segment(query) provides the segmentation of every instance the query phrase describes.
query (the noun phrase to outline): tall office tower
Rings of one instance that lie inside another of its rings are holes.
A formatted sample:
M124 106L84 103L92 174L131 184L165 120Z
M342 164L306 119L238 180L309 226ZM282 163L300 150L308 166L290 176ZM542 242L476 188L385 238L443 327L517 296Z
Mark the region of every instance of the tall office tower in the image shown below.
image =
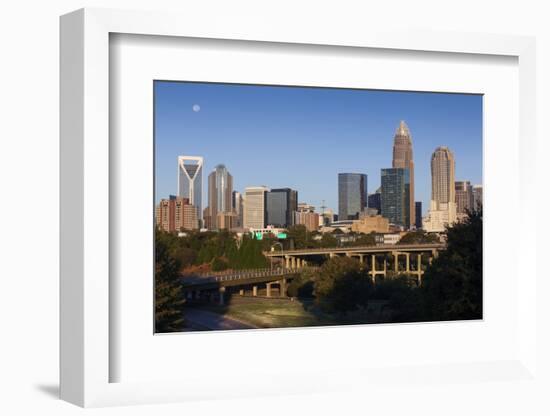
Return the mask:
M367 175L358 173L338 173L338 188L339 220L349 220L358 219L360 214L367 205L367 197L368 193L367 184Z
M233 191L232 196L232 205L233 213L234 211L236 217L235 220L236 221L235 226L239 228L243 226L243 198L241 193L237 191Z
M206 228L211 229L218 229L221 224L218 224L218 217L220 214L227 215L233 213L232 204L233 178L227 169L225 165L219 163L209 175L208 180L208 206L204 211ZM227 228L228 221L224 221L224 228Z
M415 225L416 229L421 229L422 227L422 202L420 201L416 201L415 204Z
M483 186L481 185L474 185L472 190L473 196L474 206L472 207L476 210L478 210L482 209L483 203Z
M245 188L243 224L244 228L249 229L264 229L266 224L265 219L265 206L266 194L269 190L269 188L262 186L257 186L255 187L249 187Z
M405 168L389 168L385 169L381 169L381 215L389 220L391 224L399 225L408 228L411 222L410 217L410 183L409 170Z
M379 215L381 211L381 188L379 187L376 191L375 193L371 194L368 195L368 208L372 208L377 210Z
M474 201L473 188L469 181L455 181L455 199L457 210L457 215L461 217L465 217L468 211L472 211L474 207Z
M266 194L266 224L283 228L288 227L294 224L294 212L298 210L297 203L297 191L287 188L281 188L277 189L273 189Z
M423 228L429 232L443 232L446 226L452 224L456 221L455 176L455 163L454 156L448 147L437 147L432 155L431 162L432 192L428 217L423 220Z
M196 207L199 214L199 222L202 217L202 173L204 160L203 157L195 156L178 156L178 197L189 199L190 203Z
M409 229L412 225L415 218L414 179L414 168L412 144L412 138L408 127L402 119L397 129L394 138L392 168L403 168L409 170L410 187L409 192L409 214L410 212L409 220L410 222L406 225Z

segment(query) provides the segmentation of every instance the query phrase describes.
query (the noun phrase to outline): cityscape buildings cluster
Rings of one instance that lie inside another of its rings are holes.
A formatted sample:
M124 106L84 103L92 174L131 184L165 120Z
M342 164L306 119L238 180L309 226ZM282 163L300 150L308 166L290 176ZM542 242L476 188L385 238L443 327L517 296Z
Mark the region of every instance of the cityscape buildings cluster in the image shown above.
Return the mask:
M319 214L312 205L298 201L298 191L290 188L270 188L266 186L247 186L242 193L233 189L233 178L226 165L218 164L208 176L207 206L202 209L202 185L204 158L199 156L178 156L178 195L161 200L156 209L156 224L165 231L179 231L184 229L239 230L263 234L301 224L310 231L342 229L363 233L385 233L391 229L408 230L421 228L428 232L443 232L446 227L463 218L469 211L481 207L483 190L481 185L471 185L470 181L455 181L455 159L451 150L445 146L436 147L431 158L431 198L427 215L422 217L422 201L415 201L414 163L411 132L405 122L401 121L394 135L392 168L382 168L380 172L380 187L372 194L368 194L368 175L363 173L338 173L338 215L323 205Z

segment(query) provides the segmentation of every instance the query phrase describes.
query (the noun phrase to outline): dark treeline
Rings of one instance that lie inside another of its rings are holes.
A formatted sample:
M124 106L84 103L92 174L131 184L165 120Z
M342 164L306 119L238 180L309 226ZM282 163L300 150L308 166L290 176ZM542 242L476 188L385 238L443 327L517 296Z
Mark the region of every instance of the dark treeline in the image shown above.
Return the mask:
M382 321L402 322L472 319L482 318L482 212L473 212L463 221L447 229L447 246L425 271L421 286L417 285L416 277L390 274L373 284L368 272L358 260L346 257L335 257L324 262L319 270L306 269L289 284L287 295L299 299L313 299L318 310L340 317L345 321L349 317L358 316L360 321L371 305L381 301L388 312ZM262 252L274 248L281 249L274 238L266 238L259 241L245 235L239 243L234 234L226 231L216 232L192 232L182 237L156 230L155 310L157 331L164 332L179 330L185 325L182 312L183 298L179 281L182 270L188 270L193 274L193 268L206 267L211 270L259 268L268 267L269 263ZM289 228L285 251L292 243L295 248L318 247L322 244L334 245L330 233L317 241L301 226ZM426 242L431 242L432 236L419 231L409 233L400 241L404 244ZM369 234L354 244L374 243L374 236Z
M189 269L197 266L206 265L210 270L217 271L228 269L240 269L261 268L269 266L268 260L263 254L265 244L260 241L255 240L245 235L240 242L236 239L234 233L226 231L214 232L190 232L185 236L181 237L156 229L156 236L157 245L161 243L167 246L168 251L177 263L179 270Z
M319 271L306 270L288 286L288 294L293 297L314 299L317 306L325 313L336 314L342 317L365 316L360 314L367 311L372 303L382 301L387 311L385 320L389 322L403 322L478 319L482 318L482 212L473 212L464 221L455 225L447 230L447 246L425 271L422 286L418 285L416 277L403 275L395 276L390 272L385 279L373 283L367 271L358 260L347 257L335 257L325 262ZM418 242L412 238L409 242Z

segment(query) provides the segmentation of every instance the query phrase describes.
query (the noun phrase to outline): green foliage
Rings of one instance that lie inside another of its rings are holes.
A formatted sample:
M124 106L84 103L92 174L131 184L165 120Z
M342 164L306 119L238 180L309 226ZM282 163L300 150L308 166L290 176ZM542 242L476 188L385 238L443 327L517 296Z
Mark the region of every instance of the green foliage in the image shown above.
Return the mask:
M370 233L368 234L358 234L356 238L353 242L346 244L346 246L369 246L374 245L376 244L375 237L375 233Z
M217 232L188 232L188 236L180 237L157 229L156 237L166 245L169 255L178 262L180 270L195 265L210 264L213 270L218 271L229 268L238 269L263 268L268 266L268 262L263 253L267 241L257 241L245 235L239 247L234 233L224 230Z
M482 319L482 211L470 212L465 220L447 229L447 249L442 251L425 273L422 286L424 305L424 312L427 319L434 320Z
M429 234L422 230L418 230L412 231L406 234L399 240L398 244L426 244L435 243L439 242L439 238L433 234Z
M350 312L362 307L366 306L372 289L372 283L368 276L356 259L345 257L334 257L323 264L320 271L317 279L314 283L314 294L319 305L326 311L332 311L340 313Z
M155 247L155 326L156 332L167 332L178 331L183 327L184 323L182 308L184 302L181 287L178 280L180 264L178 260L170 255L170 248L167 242L171 239L162 233L157 232Z
M213 271L222 271L227 269L228 268L228 264L227 261L220 257L216 257L213 261L211 265L212 272Z
M291 297L306 298L312 298L314 295L314 282L317 276L317 272L313 270L309 269L303 269L300 274L291 281L287 288L287 295Z
M338 245L338 241L334 236L333 234L329 233L324 233L322 236L321 240L319 242L319 246L322 248L326 248L337 247Z
M402 275L395 276L389 272L385 279L380 281L376 284L371 297L372 299L383 300L387 301L386 307L392 312L391 319L394 322L412 322L422 320L421 291L418 287L416 277L412 276Z
M295 225L288 228L287 233L287 240L283 243L285 246L285 250L294 249L300 249L313 248L318 247L318 242L313 239L314 233L307 230L304 224Z
M242 240L241 244L238 250L233 250L229 258L230 260L229 267L236 269L246 269L263 268L268 267L268 260L263 254L262 242L245 235Z

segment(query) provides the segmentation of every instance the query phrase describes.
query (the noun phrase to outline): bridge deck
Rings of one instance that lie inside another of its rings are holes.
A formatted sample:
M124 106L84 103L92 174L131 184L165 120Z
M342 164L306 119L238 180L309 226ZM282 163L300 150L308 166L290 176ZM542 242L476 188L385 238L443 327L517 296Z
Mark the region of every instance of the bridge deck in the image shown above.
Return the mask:
M273 282L285 277L289 277L301 272L304 269L278 268L273 269L245 270L244 271L214 275L192 276L182 276L181 280L183 288L190 287L196 287L209 288L238 286L256 283Z
M445 244L441 243L435 243L431 244L410 244L406 245L392 244L351 247L341 248L321 248L297 250L279 251L274 251L264 252L264 255L268 257L294 256L334 254L344 254L348 253L357 254L369 254L388 253L397 251L400 252L423 252L435 250L441 250L445 248Z

